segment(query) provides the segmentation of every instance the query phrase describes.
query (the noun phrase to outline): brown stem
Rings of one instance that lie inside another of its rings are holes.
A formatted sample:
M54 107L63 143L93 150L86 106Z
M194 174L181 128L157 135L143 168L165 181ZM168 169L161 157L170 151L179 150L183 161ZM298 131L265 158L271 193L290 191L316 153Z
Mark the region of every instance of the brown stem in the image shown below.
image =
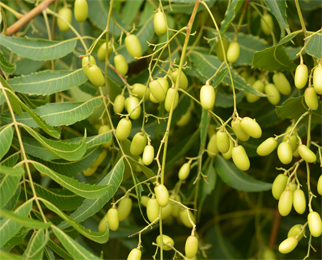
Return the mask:
M275 244L279 229L281 220L282 218L279 212L277 206L276 209L274 211L274 221L271 232L269 240L269 248L272 249L273 249Z

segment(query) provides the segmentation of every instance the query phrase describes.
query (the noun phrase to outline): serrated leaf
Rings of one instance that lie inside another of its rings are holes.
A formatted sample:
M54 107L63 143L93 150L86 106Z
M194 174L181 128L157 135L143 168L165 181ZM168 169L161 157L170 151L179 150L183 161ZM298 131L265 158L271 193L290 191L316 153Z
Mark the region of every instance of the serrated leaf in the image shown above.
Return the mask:
M286 0L264 0L266 5L267 5L270 10L274 15L281 25L281 28L286 28L284 29L288 32L286 33L290 33L289 24L288 26L286 10L287 6Z
M272 185L270 183L266 183L255 179L251 177L237 168L231 161L228 161L219 155L214 158L214 162L216 171L222 180L227 184L238 190L250 192L256 192L261 191L270 190Z
M77 40L59 41L51 41L42 39L26 38L11 37L3 35L0 35L0 41L3 46L10 50L14 53L22 57L27 58L33 60L43 60L41 61L54 60L63 57L74 50L76 46Z
M316 59L321 60L322 58L322 47L321 49L322 43L322 34L320 33L321 34L317 34L305 40L305 44L307 44L306 48L305 49L306 53L307 53L310 55L315 57ZM310 35L309 33L308 37Z
M23 255L26 259L31 259L38 260L43 258L44 248L46 245L48 241L49 237L48 232L46 232L46 237L44 230L38 230L37 232L33 233L33 234Z
M242 6L244 3L244 1L242 0L232 0L228 8L225 13L225 17L223 21L222 20L221 25L220 32L222 36L228 29L230 25L236 16L239 10Z
M79 86L87 81L88 79L85 75L82 68L77 70L71 71L64 70L62 71L54 71L50 70L42 71L34 73L24 76L16 77L8 80L8 84L11 86L14 91L32 95L48 95L59 92L64 91L76 86Z
M3 174L13 176L20 176L20 177L24 174L24 170L20 164L20 167L14 168L5 166L5 165L0 164L0 173Z
M8 202L14 194L19 184L19 182L21 179L22 175L18 176L4 175L0 180L0 198L1 196L0 204L0 208L3 208ZM1 166L1 168L3 167L7 167L5 166Z
M25 258L16 254L11 254L13 253L6 252L2 250L0 250L0 257L1 259L14 260L25 260Z
M25 239L25 238L28 234L31 229L29 228L23 227L5 244L5 247L13 247L17 245L22 243Z
M2 128L0 132L0 161L4 156L7 152L8 152L12 142L13 136L13 127L10 125L7 126Z
M16 69L16 64L13 64L9 63L9 62L4 56L2 52L0 52L0 67L5 73L11 75L9 74L13 74Z

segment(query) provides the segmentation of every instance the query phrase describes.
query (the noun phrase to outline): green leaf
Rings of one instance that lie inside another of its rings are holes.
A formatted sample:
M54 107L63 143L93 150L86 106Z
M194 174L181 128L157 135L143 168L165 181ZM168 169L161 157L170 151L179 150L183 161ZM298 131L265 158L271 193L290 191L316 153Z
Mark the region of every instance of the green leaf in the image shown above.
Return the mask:
M28 59L23 59L16 61L16 69L14 73L14 75L25 75L38 71L44 66L45 62L46 61L36 61Z
M55 260L55 256L52 250L48 248L50 247L46 246L44 250L44 254L45 252L46 259L51 260Z
M200 134L200 152L205 146L205 144L207 136L208 125L211 117L210 118L210 113L208 113L208 110L202 109L201 119L200 122L199 126Z
M8 202L15 193L16 190L19 184L19 182L21 179L21 174L20 176L4 175L0 180L0 198L1 196L0 204L0 208L3 208ZM1 168L3 167L7 167L5 166L1 166Z
M240 170L230 161L225 160L222 156L217 155L214 160L216 171L222 180L227 184L238 190L246 191L251 192L255 192L269 190L271 189L271 184L260 181L253 178L248 175Z
M122 21L124 21L124 23L130 26L132 25L132 22L139 10L141 6L144 1L142 0L138 0L134 1L126 1L126 2L122 10Z
M8 84L11 86L14 91L32 95L47 95L67 90L73 87L78 86L84 83L88 80L84 73L82 68L77 70L71 71L64 70L60 71L54 71L50 70L42 71L34 73L24 76L16 77L8 80Z
M27 259L32 259L36 260L43 259L44 248L46 245L49 239L49 236L47 231L46 234L46 238L45 235L44 230L38 230L37 232L33 233L29 243L23 255Z
M25 258L16 254L11 254L13 253L6 252L2 250L0 250L0 257L1 259L14 260L25 260Z
M3 35L0 35L0 41L2 45L10 50L14 53L22 57L27 58L33 60L43 60L41 61L54 60L63 57L74 50L76 46L77 40L59 41L51 41L42 39L26 38L11 37Z
M22 115L22 110L18 100L17 100L15 95L12 89L8 84L4 78L0 75L0 80L1 82L0 86L2 85L3 87L8 89L9 90L3 89L2 88L0 94L1 94L0 98L1 100L1 104L5 102L5 101L10 102L12 108L16 114ZM6 91L7 96L8 100L6 100L6 99L3 92ZM11 90L12 92L12 93L10 92Z
M2 69L4 73L8 74L10 74L8 75L13 74L16 69L16 64L13 64L9 63L9 62L4 56L2 52L0 52L0 69Z
M23 243L23 242L31 229L29 228L23 227L5 244L5 247L13 247L19 244Z
M16 189L14 194L11 198L7 203L4 208L4 209L12 211L10 210L13 210L15 208L20 196L21 192L21 185L18 185L17 189Z
M62 245L57 243L50 239L49 240L47 246L53 250L56 254L62 257L62 259L70 259L72 258Z
M322 34L320 33L321 34L317 34L311 37L306 40L305 39L305 44L307 44L306 48L305 49L306 53L307 53L310 55L315 57L316 59L321 60L322 58L322 52L321 48L322 42ZM310 35L309 33L308 36Z
M232 94L233 93L226 92L224 88L220 87L218 92L216 94L216 98L215 107L222 107L224 108L233 107L234 103L234 98ZM242 100L244 96L244 92L242 91L238 91L236 94L236 100L237 104Z
M51 226L56 236L71 256L75 259L76 259L100 260L101 259L95 256L80 245L70 237L61 230L55 226Z
M228 8L225 13L225 17L223 21L222 20L221 25L220 32L222 36L225 32L226 32L230 25L233 21L237 14L239 10L242 6L244 3L244 1L238 0L232 0Z
M2 128L0 132L0 161L9 150L12 142L13 136L13 127L10 125L7 126Z
M8 167L1 164L0 165L0 173L2 174L14 176L18 176L20 177L24 174L24 170L20 164L20 167L16 168Z
M12 154L2 161L1 164L5 166L12 167L15 165L18 160L20 156L20 152L15 152L17 153Z
M287 20L287 16L286 11L287 5L286 0L264 0L266 5L267 5L270 10L274 15L281 25L281 28L285 28L285 29L289 35L290 33L290 31L289 26Z

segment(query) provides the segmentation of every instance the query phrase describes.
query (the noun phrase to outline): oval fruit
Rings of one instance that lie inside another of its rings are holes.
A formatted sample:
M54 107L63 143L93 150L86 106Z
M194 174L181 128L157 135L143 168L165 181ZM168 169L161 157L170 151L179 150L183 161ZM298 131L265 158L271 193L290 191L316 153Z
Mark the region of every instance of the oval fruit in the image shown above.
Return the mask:
M97 167L103 162L106 157L107 153L108 152L104 149L99 155L92 165L90 166L93 168Z
M127 118L122 118L119 122L116 129L116 136L118 140L122 141L127 139L131 131L132 125L131 120Z
M313 86L317 94L322 95L322 66L318 66L320 67L315 68L313 74Z
M175 89L174 88L170 88L167 92L165 102L165 108L167 112L170 112L171 106L173 102L173 110L177 107L179 99L179 97L178 93L175 93Z
M96 61L94 57L91 55L88 57L87 55L83 57L82 60L82 68L84 73L88 78L87 73L88 67L92 65L92 64L95 65L96 65Z
M132 207L132 202L131 198L127 197L126 197L119 202L118 207L118 213L119 221L122 221L126 219L129 215L131 211Z
M321 236L322 232L322 223L321 218L319 214L319 213L313 211L308 214L308 224L310 232L313 235L311 236L317 237Z
M209 110L213 108L215 103L215 92L214 88L210 85L205 85L201 87L200 92L200 99L201 105L205 110Z
M172 203L168 203L167 206L161 208L162 221L164 219L165 219L171 215L173 211L174 205Z
M83 174L86 176L90 176L96 172L97 168L98 167L89 167L87 170L83 171Z
M288 190L284 190L281 195L278 204L278 209L281 216L286 216L291 212L292 206L292 200L293 200L292 196L292 192Z
M192 228L193 226L191 222L190 221L191 218L191 220L195 225L195 218L193 214L192 214L190 210L185 209L181 209L179 214L180 218L180 219L184 225L188 228ZM189 213L189 217L188 215ZM190 219L189 218L190 216Z
M298 148L299 156L300 154L301 158L307 162L312 163L314 163L317 159L316 155L305 145L303 144L301 145L299 145Z
M186 163L182 165L180 169L178 174L178 178L181 180L184 180L188 178L190 171L190 163Z
M229 138L229 150L227 152L222 154L222 157L226 159L227 160L231 159L232 155L232 149L234 146L234 145L233 141Z
M188 237L185 244L185 253L188 258L192 258L195 257L198 251L198 239L193 235L192 235Z
M289 231L287 236L290 237L296 237L299 242L303 237L306 231L305 232L305 227L303 232L303 225L301 224L297 224L293 226Z
M295 249L298 243L298 240L294 237L290 237L286 239L279 245L279 252L283 254L285 254L289 253Z
M169 88L169 84L166 78L162 77L163 78L157 78L157 80L160 84L164 90L164 91L166 94Z
M301 64L297 66L295 73L294 81L296 88L301 89L305 86L308 80L308 69L306 65L305 64Z
M285 141L289 140L289 142L288 142L291 147L293 153L294 152L295 152L298 147L298 143L297 145L298 140L296 135L294 134L292 134L289 139L288 139L288 135L285 135L283 139L283 142L287 142Z
M87 19L88 15L88 5L86 0L75 0L74 7L74 12L75 18L77 22L83 22Z
M142 159L143 164L147 166L151 164L153 162L154 158L154 147L152 145L148 144L144 149Z
M181 117L176 123L177 126L182 127L188 124L191 118L191 112L189 109L185 114L181 116Z
M161 102L165 100L166 95L164 90L159 82L160 81L154 80L149 83L149 85L150 91L154 98L159 102Z
M263 251L262 255L262 259L265 260L275 260L277 259L275 254L273 250L269 248L265 248Z
M154 16L154 22L153 20L154 25L154 29L155 33L159 36L162 36L166 34L167 30L167 19L165 14L160 10L158 10L158 11Z
M140 103L138 99L138 98L132 96L128 98L126 102L125 100L125 107L127 111L130 115L130 118L134 120L135 120L139 118L141 113L141 106L138 104Z
M131 34L127 36L126 35L125 42L125 46L128 52L132 58L138 58L142 56L142 49L141 44L136 35Z
M184 90L186 90L188 86L188 80L186 76L183 71L181 71L179 79L179 87ZM171 73L171 76L174 83L176 83L178 74L178 69L174 69Z
M149 197L144 195L144 196L141 197L141 204L146 207L147 207L147 204L150 199Z
M252 85L252 87L256 90L260 92L263 92L265 88L265 85L263 81L261 80L256 80ZM246 98L249 103L253 103L260 99L260 98L261 97L254 94L245 92L247 93Z
M322 195L322 175L321 175L318 180L317 186L317 190L320 195Z
M155 99L151 92L150 93L150 97L149 95L150 100L154 103L161 103L159 101Z
M148 200L146 208L147 212L147 216L150 222L152 222L159 216L159 212L160 206L155 198L152 198Z
M99 135L109 132L110 130L109 126L105 125L101 125L98 131L98 133ZM103 144L102 146L105 148L109 148L113 143L113 139L111 136L111 140L108 142Z
M163 250L167 251L171 250L174 245L174 243L173 239L166 235L162 235L162 242L163 242L162 244ZM156 238L156 242L160 248L161 246L161 236L160 235Z
M241 124L241 120L238 118L237 118L231 122L232 128L237 138L242 141L247 141L249 139L250 135L247 134L242 128L240 122Z
M317 110L319 105L319 100L315 90L311 87L308 87L305 91L304 96L305 102L310 109L313 110Z
M135 134L132 140L130 148L130 151L133 156L139 156L143 151L145 147L147 142L147 138L145 133L141 132L139 132Z
M262 134L262 132L261 128L258 123L254 120L248 117L244 117L241 122L241 127L244 131L246 133L252 137L255 138L260 138Z
M169 201L169 194L168 189L162 184L160 184L156 186L155 185L154 190L157 202L162 207L168 206L167 205Z
M272 185L272 193L273 197L277 200L279 200L281 195L285 189L287 182L288 178L287 176L283 174L279 174L275 179Z
M140 260L142 255L141 251L139 250L141 249L135 248L133 249L132 249L127 258L127 260Z
M271 15L269 14L264 14L261 18L260 25L261 23L261 28L266 35L269 35L274 32L274 23Z
M223 50L222 46L220 41L217 42L215 46L216 53L219 60L223 62L224 60L224 53L225 51L225 53L227 57L227 52L229 45L229 43L225 37L222 37L223 47L224 45L224 51Z
M110 230L115 231L117 230L119 226L119 222L118 211L116 208L110 208L107 213L106 220L107 218L108 225Z
M239 145L236 147L232 148L232 159L236 167L240 169L242 171L246 171L248 170L250 166L250 162L246 152L243 146Z
M284 164L289 164L292 160L293 156L292 155L292 150L290 144L286 142L282 142L278 147L277 152L279 160Z
M106 229L107 216L104 216L101 220L98 227L99 232L104 232Z
M293 178L293 182L289 183L288 186L290 191L293 192L296 190L297 190L297 184L296 184L294 179Z
M216 142L217 148L221 153L225 153L229 151L230 145L229 138L225 131L222 129L218 131L217 130L216 137Z
M289 95L291 92L291 86L288 80L282 72L278 72L274 74L272 79L273 79L274 84L280 93L284 95Z
M106 57L106 47L107 45L105 41L99 48L97 55L98 59L102 62L104 62ZM108 51L107 58L112 54L113 50L113 48L110 42L109 41L108 47Z
M269 95L268 96L267 98L269 102L273 105L277 105L280 101L280 93L277 88L276 88L274 84L267 84L265 87L265 94Z
M227 53L227 58L228 62L235 63L238 59L240 55L240 46L238 42L231 42L228 48Z
M274 151L277 146L277 141L272 137L271 137L267 139L262 143L258 146L257 150L257 154L261 156L265 156L270 154L270 153Z
M207 152L209 157L213 157L217 155L218 153L219 155L219 151L217 147L216 136L216 134L213 134L210 138L210 139L207 146Z
M178 204L174 202L170 202L172 205L173 203L173 208L172 215L176 217L178 217L180 213L181 208L179 204L178 206ZM181 197L177 194L171 194L170 198L177 201L181 203Z
M100 69L97 65L92 64L92 65L87 67L86 70L86 75L92 84L98 87L103 86L105 83L105 79Z
M60 31L65 32L67 32L69 29L69 25L65 22L68 22L70 25L72 22L72 13L71 9L67 7L64 7L59 10L58 15L63 19L58 18L57 21L57 25ZM61 20L64 19L65 21Z
M125 98L121 93L120 95L116 96L116 97L114 101L114 105L113 109L115 113L120 113L122 112L124 108Z
M128 70L128 65L123 55L119 54L114 57L114 61L115 67L120 74L124 76L127 74Z
M131 89L132 94L135 94L138 98L142 99L144 96L144 100L148 100L150 96L150 92L149 88L144 85L139 83L135 83L132 87L132 91Z
M298 189L293 192L293 204L295 211L299 214L303 214L305 212L306 208L306 202L305 195L303 191L299 189Z

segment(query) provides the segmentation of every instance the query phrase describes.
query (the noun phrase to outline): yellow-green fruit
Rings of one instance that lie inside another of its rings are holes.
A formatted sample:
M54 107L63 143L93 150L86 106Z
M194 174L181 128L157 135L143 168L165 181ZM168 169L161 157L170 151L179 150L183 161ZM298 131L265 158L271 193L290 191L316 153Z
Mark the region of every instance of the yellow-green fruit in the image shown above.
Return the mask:
M205 85L201 87L200 92L200 99L201 105L205 110L209 110L213 108L215 103L215 93L214 88L210 85Z
M150 199L149 197L144 195L144 196L141 197L141 204L146 207L147 207L147 204Z
M130 118L134 120L138 119L140 117L141 111L141 105L140 107L138 98L132 96L128 98L127 103L125 100L125 107L127 111L130 115Z
M98 131L98 133L99 135L109 132L110 130L109 126L105 125L101 125ZM111 136L111 140L108 142L103 144L102 146L105 148L109 148L113 143L113 139Z
M317 110L319 105L319 100L315 90L311 87L308 87L305 91L304 95L305 101L305 102L310 109L313 110Z
M182 70L179 77L179 86L181 89L186 90L188 86L188 80L184 72ZM177 81L178 73L178 69L174 69L171 74L172 79L175 84Z
M59 10L58 15L63 19L58 18L57 21L57 25L60 31L65 32L67 32L69 29L69 27L67 23L66 23L67 21L70 25L72 21L72 11L68 7L64 7ZM64 19L65 21L61 20Z
M248 134L242 129L241 124L241 120L237 118L231 122L232 128L235 134L239 140L243 141L247 141L249 139L250 135Z
M232 155L232 149L234 146L234 145L233 141L229 138L229 144L230 142L229 146L229 150L225 153L221 154L223 155L221 156L227 160L231 159Z
M150 91L150 97L149 97L152 102L155 103L160 103L157 99L156 100Z
M178 178L181 180L183 180L187 179L188 175L189 177L190 169L190 163L186 163L182 165L180 169L178 174Z
M294 208L297 213L302 214L305 212L306 208L306 202L305 195L303 191L299 189L297 189L297 190L293 192L293 204Z
M107 153L108 152L104 149L99 155L92 165L90 166L93 168L97 167L103 162L106 157Z
M228 62L235 63L238 59L240 55L240 46L238 42L231 42L228 48L227 53L227 58Z
M320 195L322 195L322 175L321 175L318 180L317 186L317 190Z
M263 92L265 88L265 86L264 82L260 80L256 80L252 85L252 87L256 90L260 92ZM254 95L256 94L248 93L247 92L246 98L249 103L253 103L260 99L260 96Z
M148 200L146 208L147 212L147 216L150 222L152 222L159 216L159 212L160 206L155 198L152 198Z
M158 36L162 36L166 34L167 30L167 20L166 16L162 11L158 10L158 11L154 16L154 30L155 32Z
M280 93L277 88L276 88L274 84L267 84L265 87L265 94L269 95L268 96L267 98L269 102L273 105L277 105L280 101Z
M181 208L178 204L174 202L169 202L173 204L173 208L172 215L176 217L178 217L180 213ZM181 203L181 198L177 193L176 196L174 194L171 194L170 198L177 201Z
M225 131L222 129L216 133L216 144L218 149L221 153L225 153L229 151L230 145L229 138Z
M148 166L149 165L153 162L154 158L154 148L153 146L149 144L150 145L145 146L143 153L142 160L143 164Z
M313 163L317 160L317 159L316 155L305 145L303 144L298 146L298 151L302 159L306 161L306 162Z
M297 143L298 141L297 136L294 134L293 133L289 139L289 145L291 146L292 152L295 152L298 147ZM288 139L288 135L285 135L283 139L283 142L286 142Z
M106 230L106 226L107 216L104 216L101 220L98 227L99 232L104 232Z
M119 202L118 207L118 213L119 221L122 221L126 219L129 215L131 211L132 207L132 200L128 197L126 197Z
M127 74L128 70L128 65L123 55L119 54L114 57L114 63L117 70L121 75L125 76Z
M286 142L282 142L278 147L277 152L279 160L284 164L289 164L292 160L293 156L292 155L292 150L290 144Z
M276 256L273 250L269 249L270 248L265 248L263 251L262 255L262 259L265 260L276 260Z
M173 110L177 107L179 99L179 97L178 93L175 93L175 89L174 88L170 88L167 92L165 102L165 108L167 112L170 112L171 106L173 102Z
M262 143L258 146L257 150L257 154L261 156L265 156L269 154L274 151L277 146L277 141L272 137L271 137L267 139Z
M207 148L208 155L209 157L213 157L217 155L218 153L219 155L219 151L217 147L216 136L216 134L213 134L210 139L208 143Z
M275 179L272 185L272 193L273 197L277 200L279 200L282 193L285 189L287 182L288 178L287 176L283 174L279 174Z
M294 250L296 247L298 243L298 240L294 237L290 237L286 239L279 245L279 252L283 254L287 254Z
M191 221L195 224L195 218L193 214L192 214L190 210L182 209L181 209L179 214L180 218L180 219L185 226L189 228L192 228L193 226L189 219L190 216ZM188 215L189 213L189 216Z
M292 202L293 198L292 196L292 192L288 190L284 190L281 195L278 204L278 209L281 216L286 216L291 212L292 206Z
M161 240L161 236L160 235L156 238L156 242L160 248L161 246L161 242L163 246L163 250L167 251L171 250L174 245L174 243L173 239L166 235L162 235L162 243Z
M322 66L318 66L320 67L315 68L313 74L313 86L317 94L322 95Z
M302 233L303 227L303 225L301 224L297 224L293 226L289 231L287 236L290 237L296 237L298 234L297 240L300 241L303 237L306 231L305 232L305 227L303 232Z
M185 114L181 116L181 117L176 123L177 126L182 127L188 124L191 118L191 111L188 110Z
M291 92L291 86L288 80L283 73L279 72L278 72L273 75L273 80L274 84L280 93L284 95L289 95Z
M140 42L137 37L138 36L131 34L133 35L130 35L126 36L125 41L125 46L127 50L127 51L130 55L133 58L137 57L138 58L142 56L142 48Z
M150 96L150 92L149 88L142 84L138 83L137 83L132 86L132 91L131 89L132 94L135 94L138 98L142 99L144 96L144 100L148 100Z
M140 166L138 165L141 164L142 164L142 160L140 156L139 159L135 166L134 171L137 172L142 172L142 170Z
M169 84L166 78L162 77L163 78L158 78L157 80L160 84L164 90L164 91L166 94L169 88Z
M96 61L94 57L91 54L89 59L88 56L84 56L82 59L82 68L84 73L88 78L87 73L88 67L93 64L94 65L96 65Z
M261 20L260 24L261 22L261 28L266 35L270 35L272 31L273 33L274 31L274 23L271 15L270 14L266 14L262 16Z
M120 113L122 112L124 108L125 98L124 96L120 94L121 95L116 96L115 100L114 101L114 105L113 109L115 113Z
M296 149L293 153L293 157L297 158L298 157L299 157L298 149Z
M118 229L119 225L119 221L118 210L115 208L110 208L107 213L107 216L106 216L108 224L110 230L115 231Z
M127 260L140 260L142 255L141 251L139 250L141 249L135 248L133 249L132 249L127 258Z
M162 218L163 219L165 219L171 215L173 210L174 206L172 203L168 203L167 206L161 208Z
M86 75L92 84L98 87L103 86L105 83L105 79L100 69L97 65L92 64L92 65L87 67L86 70Z
M88 15L88 5L86 0L75 0L74 7L74 12L75 18L77 22L83 22L87 19Z
M222 38L223 45L224 47L224 52L222 46L220 41L219 41L216 43L215 48L217 56L220 61L224 61L224 53L225 53L227 57L227 52L229 45L229 43L226 38Z
M239 145L237 147L233 147L232 150L232 159L236 167L243 171L247 171L248 170L250 166L250 162L246 152L243 146Z
M90 176L96 172L97 168L98 167L89 167L87 170L83 171L83 174L86 176Z
M187 258L189 257L185 256L187 260L197 260L197 257L196 256L192 258Z
M305 64L301 64L297 66L295 73L294 81L296 88L301 89L305 86L308 80L308 69L306 65Z
M248 117L244 117L241 122L241 127L245 133L254 138L260 138L262 134L262 132L261 128L258 123L254 120Z
M246 82L251 85L253 85L256 81L255 75L254 77L253 75L251 76L248 78L247 78Z
M130 150L131 154L134 156L139 156L143 151L145 147L147 142L147 138L145 133L139 132L135 134L131 143Z
M317 237L321 236L322 232L322 223L321 218L319 214L319 213L313 211L308 214L308 224L310 232L313 235L311 236Z
M122 141L127 139L131 131L132 125L131 120L127 118L122 118L119 122L116 129L116 136L118 140Z
M104 62L106 57L106 47L107 45L105 41L100 47L98 51L97 56L100 61ZM108 53L107 57L109 57L113 51L113 48L110 42L109 41L108 48Z
M162 184L160 184L156 186L155 185L154 190L157 202L162 207L168 206L167 205L169 201L169 194L168 189Z
M293 192L296 190L297 190L297 183L296 185L295 180L293 180L293 182L288 184L289 188L290 191Z
M149 85L150 91L154 98L159 102L161 102L165 100L166 94L160 83L156 80L154 80L149 83Z
M185 253L188 258L192 258L195 257L198 251L198 239L193 235L192 235L188 237L185 244Z

